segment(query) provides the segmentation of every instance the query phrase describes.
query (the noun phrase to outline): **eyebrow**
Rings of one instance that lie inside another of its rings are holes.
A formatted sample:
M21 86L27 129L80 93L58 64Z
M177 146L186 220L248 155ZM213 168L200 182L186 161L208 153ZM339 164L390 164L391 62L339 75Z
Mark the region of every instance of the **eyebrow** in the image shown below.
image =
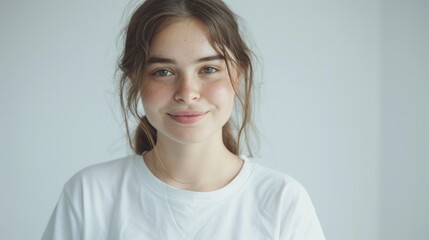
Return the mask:
M148 65L157 63L176 64L176 61L172 59L168 58L159 57L155 56L153 56L148 59ZM215 60L224 60L224 57L223 57L219 55L211 55L213 56L209 56L201 58L195 61L195 63L199 63L204 62Z

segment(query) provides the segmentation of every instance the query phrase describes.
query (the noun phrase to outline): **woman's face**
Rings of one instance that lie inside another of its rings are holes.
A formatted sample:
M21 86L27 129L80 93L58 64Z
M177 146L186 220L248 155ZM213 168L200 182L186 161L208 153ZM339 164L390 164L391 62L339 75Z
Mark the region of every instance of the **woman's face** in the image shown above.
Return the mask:
M184 144L196 143L221 137L222 126L229 120L232 111L235 93L229 77L225 60L210 45L208 32L202 24L195 20L188 18L173 23L169 25L156 35L150 46L150 53L143 86L141 93L144 111L151 124L158 130L158 141L172 141ZM235 69L231 67L231 76L237 76Z

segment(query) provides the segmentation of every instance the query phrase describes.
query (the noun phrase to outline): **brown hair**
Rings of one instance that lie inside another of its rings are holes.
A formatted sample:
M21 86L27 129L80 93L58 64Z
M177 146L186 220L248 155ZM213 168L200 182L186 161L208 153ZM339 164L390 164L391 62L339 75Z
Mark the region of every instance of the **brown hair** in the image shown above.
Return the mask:
M141 154L152 149L155 145L157 140L157 131L149 122L147 118L139 113L138 108L140 97L140 91L143 87L144 77L151 42L155 35L171 22L180 18L193 18L203 23L207 28L210 35L211 44L218 54L224 58L226 62L236 67L241 73L240 85L233 84L236 95L241 108L241 119L236 123L230 119L222 128L223 141L228 150L237 155L240 154L242 139L248 135L248 129L251 118L251 97L253 82L253 71L251 59L252 54L240 35L239 27L237 23L237 16L220 0L147 0L134 11L124 31L125 35L125 46L119 62L119 68L122 72L120 80L120 96L122 112L125 122L128 140L131 147L136 154ZM138 119L139 123L134 135L134 142L130 133L128 121L130 114ZM244 140L249 151L249 141ZM232 81L231 72L228 67L228 72Z

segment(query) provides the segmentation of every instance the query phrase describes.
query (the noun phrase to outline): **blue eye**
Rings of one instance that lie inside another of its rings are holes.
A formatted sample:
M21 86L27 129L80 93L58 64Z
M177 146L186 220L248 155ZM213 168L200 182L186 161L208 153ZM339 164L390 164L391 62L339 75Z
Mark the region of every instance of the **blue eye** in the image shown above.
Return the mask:
M203 73L209 74L217 72L217 69L216 69L212 67L205 67L202 69Z
M166 69L162 69L157 71L153 74L157 76L163 76L161 77L165 76L169 76L174 74L170 71Z

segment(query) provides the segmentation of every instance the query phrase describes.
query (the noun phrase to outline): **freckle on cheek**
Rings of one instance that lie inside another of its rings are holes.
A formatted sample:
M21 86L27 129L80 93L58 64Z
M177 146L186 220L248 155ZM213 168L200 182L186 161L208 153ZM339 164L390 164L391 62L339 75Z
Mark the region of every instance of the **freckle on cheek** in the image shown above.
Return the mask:
M152 87L154 88L149 88L145 89L142 93L142 100L147 103L158 103L167 101L168 99L172 97L171 94L171 90L170 92L168 88L158 87Z

